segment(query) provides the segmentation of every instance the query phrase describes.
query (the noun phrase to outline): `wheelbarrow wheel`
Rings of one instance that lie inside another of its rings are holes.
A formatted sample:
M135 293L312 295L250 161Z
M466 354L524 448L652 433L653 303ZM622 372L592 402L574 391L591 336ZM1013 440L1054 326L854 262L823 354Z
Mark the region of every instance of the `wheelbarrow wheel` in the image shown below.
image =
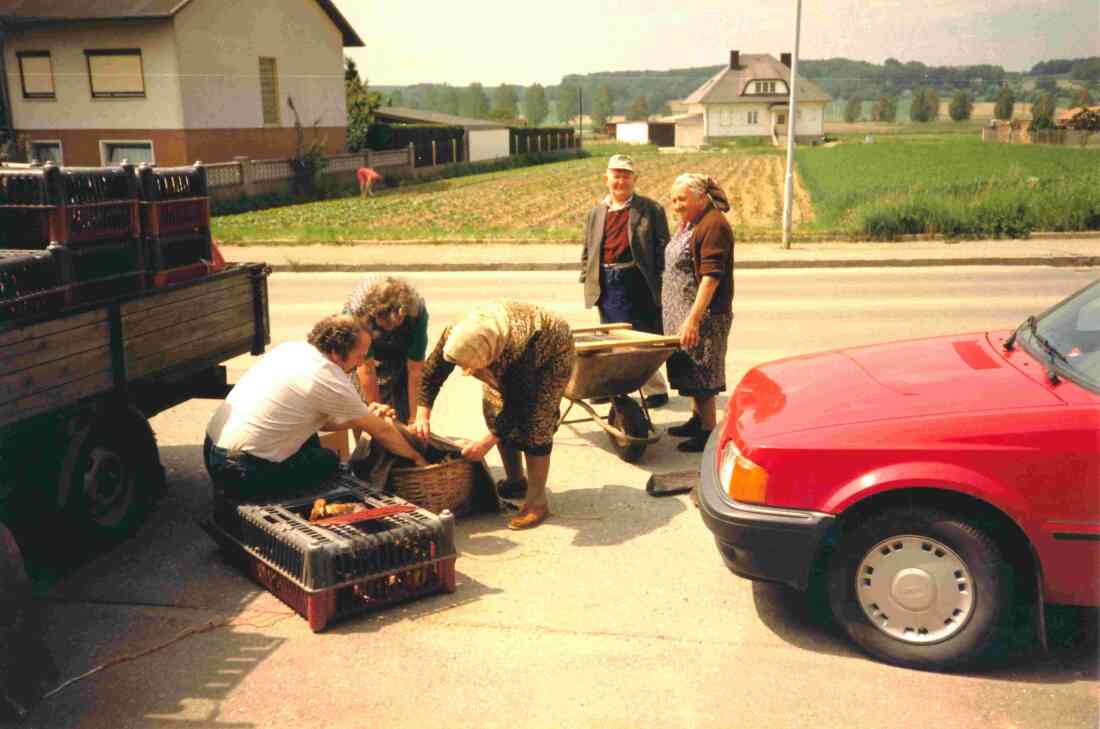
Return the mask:
M649 423L643 410L637 402L627 396L618 396L613 401L608 418L608 424L635 438L647 438L649 434ZM624 439L609 433L609 440L622 460L632 463L639 460L648 446L647 442L635 442Z

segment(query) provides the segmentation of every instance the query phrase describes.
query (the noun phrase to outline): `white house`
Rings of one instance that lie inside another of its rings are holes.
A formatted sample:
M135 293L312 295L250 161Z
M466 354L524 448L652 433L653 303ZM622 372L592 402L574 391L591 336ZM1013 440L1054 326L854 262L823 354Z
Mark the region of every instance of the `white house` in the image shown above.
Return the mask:
M287 101L291 97L304 127L315 123L327 153L338 153L345 147L347 119L343 70L343 48L365 45L330 0L14 0L0 0L0 88L11 129L31 142L34 156L71 165L101 165L126 159L168 165L228 161L239 155L260 159L291 157L297 144L293 113Z
M730 63L681 102L689 112L702 113L702 135L705 143L728 138L760 136L782 138L787 134L790 70L790 54L782 53L780 61L768 54L741 54L735 50L730 53ZM824 111L831 98L812 82L798 76L796 135L800 140L821 137L824 132Z

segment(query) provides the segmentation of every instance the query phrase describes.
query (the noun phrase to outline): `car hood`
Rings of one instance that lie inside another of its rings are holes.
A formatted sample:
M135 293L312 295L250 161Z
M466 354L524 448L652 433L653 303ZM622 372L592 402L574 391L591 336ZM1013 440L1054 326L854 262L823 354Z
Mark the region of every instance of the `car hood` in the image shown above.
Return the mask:
M736 413L737 430L748 440L812 429L894 419L1043 406L1062 403L1060 399L1007 363L984 333L887 343L805 356L763 364L749 371L734 392L731 414Z

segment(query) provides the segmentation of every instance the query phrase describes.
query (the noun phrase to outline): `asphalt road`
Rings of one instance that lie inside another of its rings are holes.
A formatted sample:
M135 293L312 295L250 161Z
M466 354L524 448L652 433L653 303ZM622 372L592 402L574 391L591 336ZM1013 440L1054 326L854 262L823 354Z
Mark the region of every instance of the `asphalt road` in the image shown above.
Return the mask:
M209 506L210 488L201 467L200 442L213 402L191 401L154 419L171 489L139 536L105 554L95 555L56 584L42 603L49 627L48 641L66 678L170 641L184 632L230 619L234 624L187 636L150 655L119 663L72 685L40 706L25 725L32 727L533 727L904 727L1093 728L1098 720L1097 648L1087 629L1096 614L1058 613L1052 654L1021 653L1010 665L972 675L942 675L891 668L865 658L795 592L740 580L727 572L688 497L652 499L643 492L649 473L696 468L697 461L662 440L635 466L618 460L595 425L566 426L557 435L551 478L553 519L533 532L511 533L497 515L459 522L458 591L343 622L316 636L281 604L228 567L194 522ZM751 364L772 358L881 340L1011 327L1097 277L1099 271L1040 268L754 270L737 275L734 324L727 370L731 386ZM592 323L572 273L410 275L429 301L432 339L474 301L499 296L530 300L562 312L573 324ZM319 316L337 310L358 277L352 274L276 274L271 281L273 340L300 339ZM475 436L482 432L476 383L456 376L444 387L433 422L443 434ZM687 401L675 398L654 416L660 426L684 420ZM230 364L236 373L250 364L244 357Z

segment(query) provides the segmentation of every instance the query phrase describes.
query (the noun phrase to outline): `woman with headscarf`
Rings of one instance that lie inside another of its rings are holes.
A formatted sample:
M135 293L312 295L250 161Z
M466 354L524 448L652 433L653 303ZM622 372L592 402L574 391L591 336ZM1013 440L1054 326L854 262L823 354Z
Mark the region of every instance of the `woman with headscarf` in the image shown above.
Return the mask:
M406 281L388 276L372 276L365 279L349 297L343 312L353 315L372 336L371 347L352 379L364 402L380 402L394 408L401 422L410 423L419 388L428 341L428 314L423 297Z
M662 289L663 331L680 337L681 348L666 362L669 381L680 393L693 399L693 414L687 422L669 429L670 435L688 438L677 446L680 451L701 452L716 423L716 395L725 390L725 359L732 318L734 239L732 229L723 214L731 208L726 195L713 179L701 174L682 174L673 182L672 205L682 221L666 247Z
M456 365L483 382L483 412L489 432L463 449L463 456L474 461L482 459L494 445L500 451L507 479L498 486L501 497L525 497L524 506L508 525L512 529L529 529L542 523L549 514L546 490L553 436L558 425L560 401L571 375L575 352L571 329L561 317L534 305L501 299L478 307L457 324L446 328L425 363L414 428L418 436L426 440L429 434L431 409L443 384Z

